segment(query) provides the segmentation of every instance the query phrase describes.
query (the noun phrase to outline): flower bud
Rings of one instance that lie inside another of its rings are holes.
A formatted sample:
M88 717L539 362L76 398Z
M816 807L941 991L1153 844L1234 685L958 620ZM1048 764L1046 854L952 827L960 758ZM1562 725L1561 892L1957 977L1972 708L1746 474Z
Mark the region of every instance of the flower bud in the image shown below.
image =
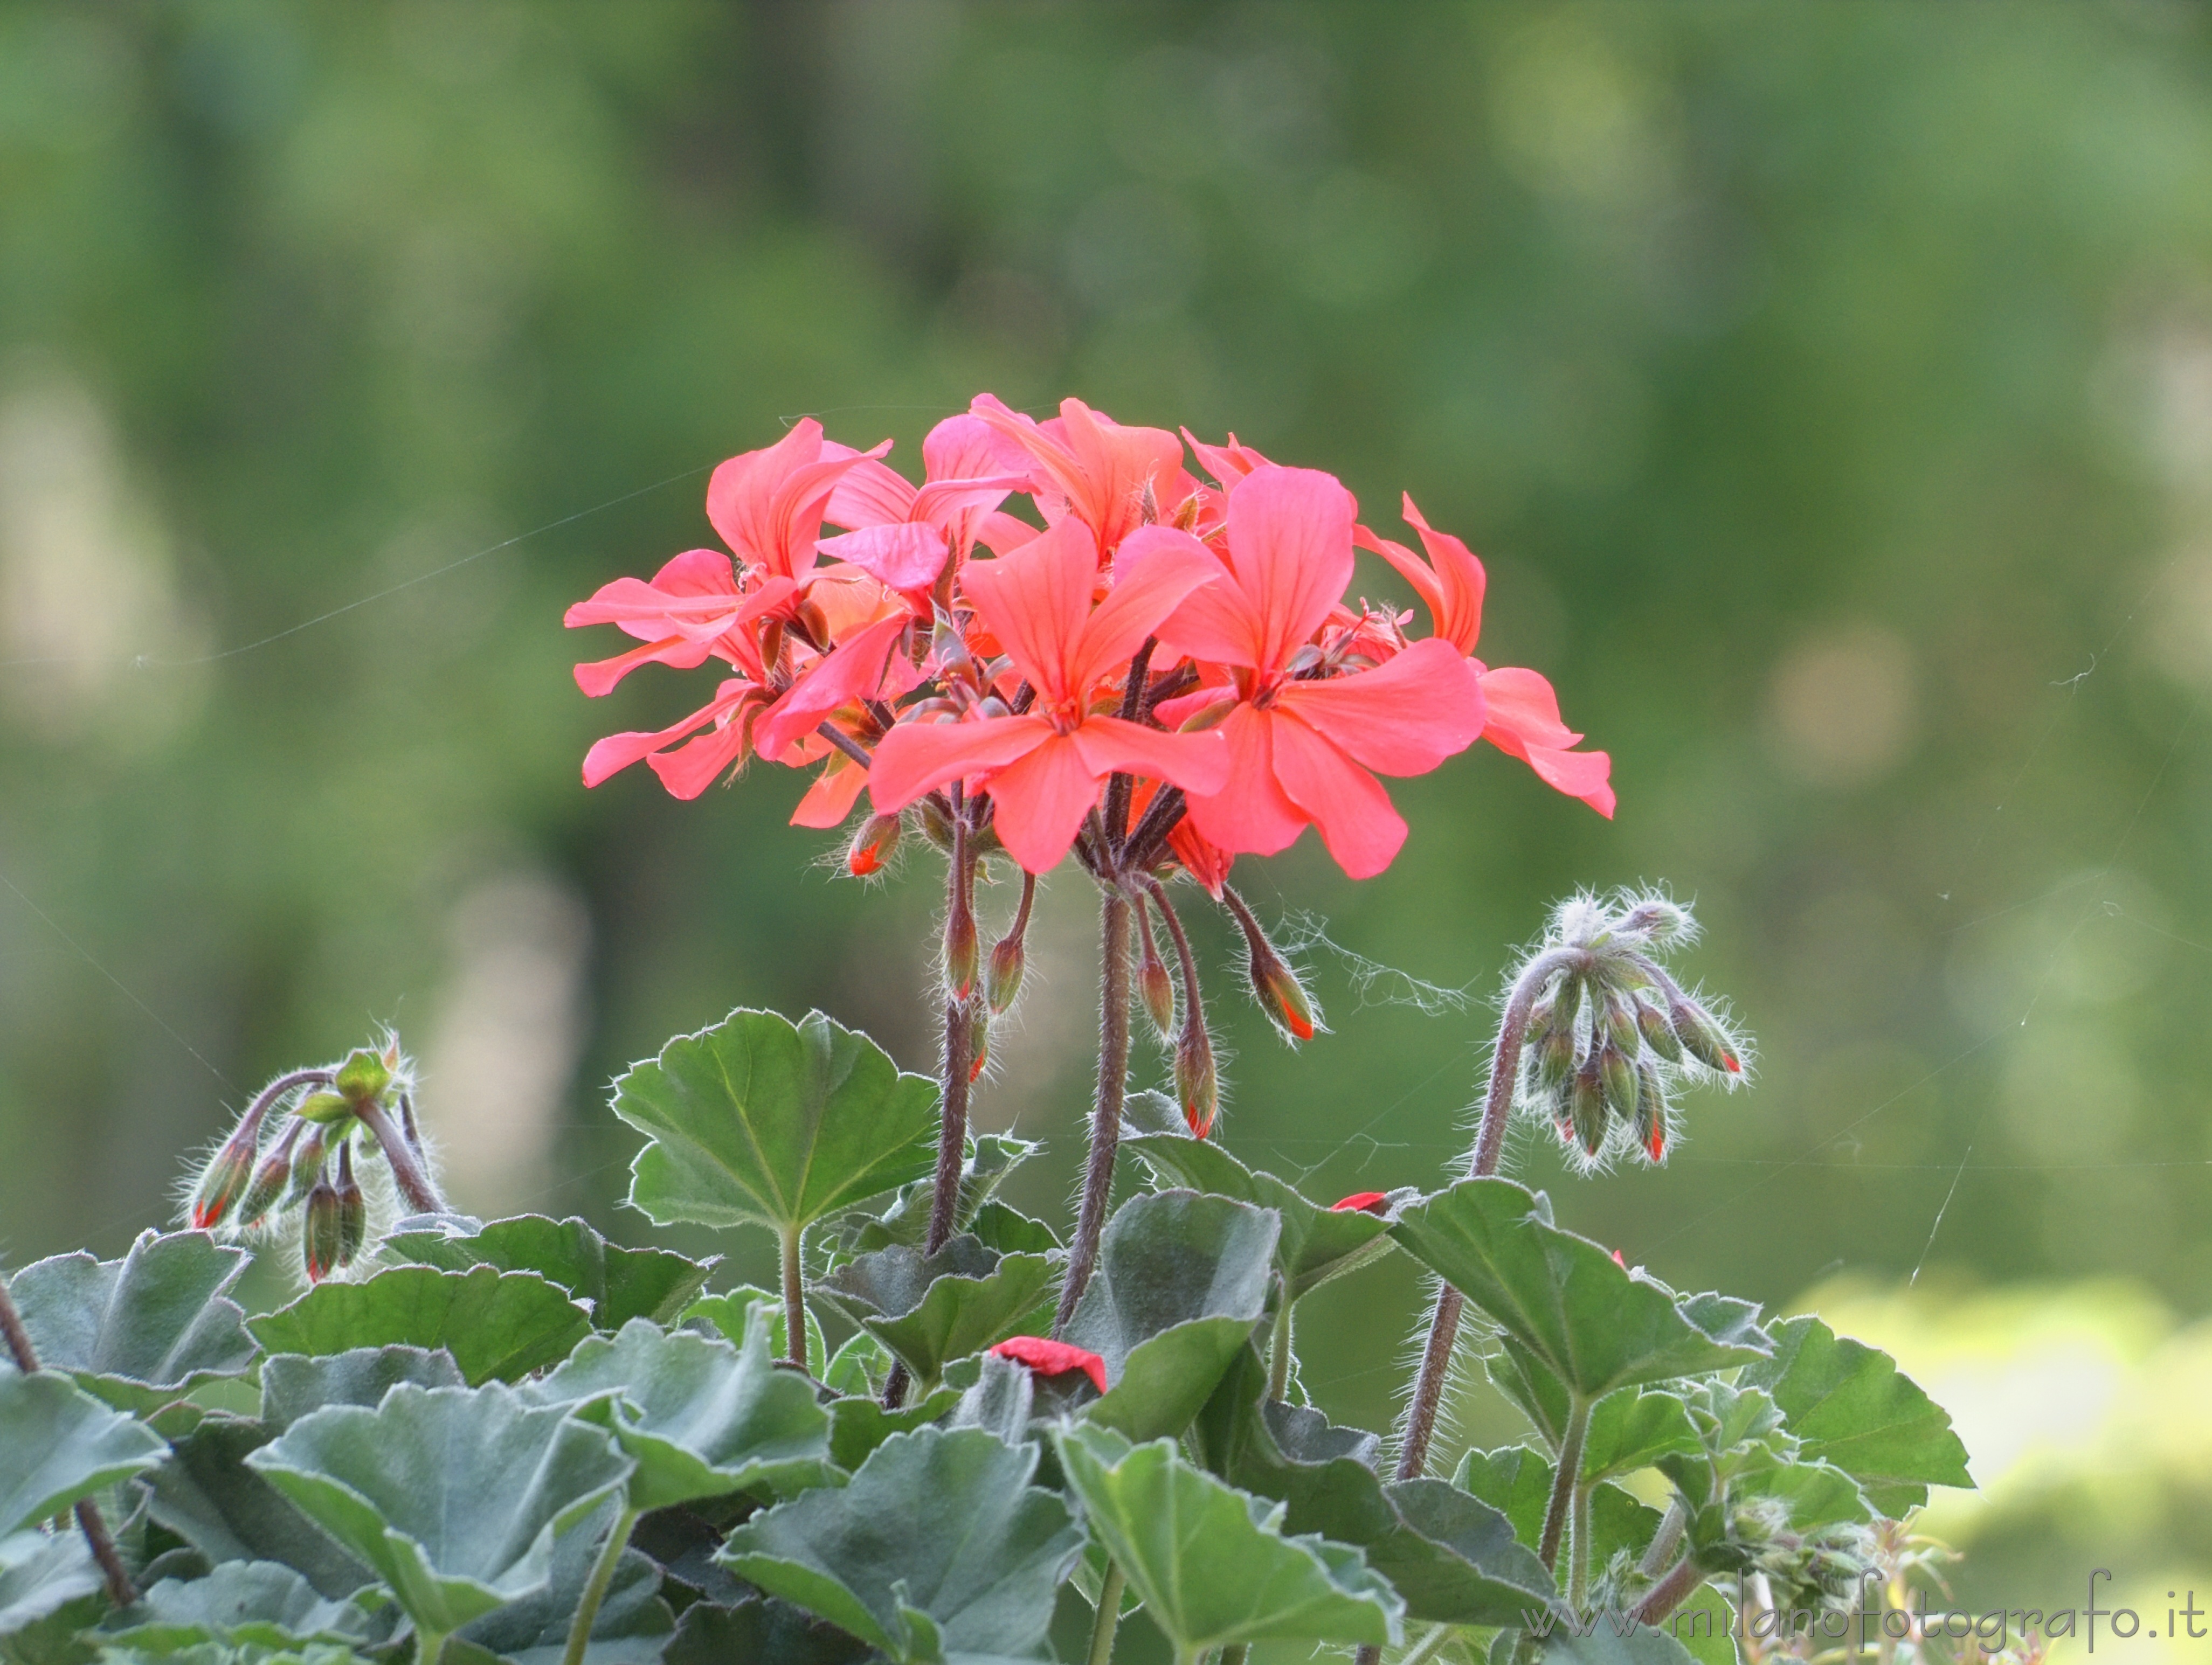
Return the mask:
M924 833L932 844L943 851L951 852L954 846L955 836L952 823L939 799L931 794L918 800L916 806Z
M294 1113L303 1120L327 1125L348 1119L353 1115L354 1105L345 1095L335 1091L320 1091L307 1096L295 1105Z
M336 1187L338 1216L338 1266L349 1266L362 1247L366 1235L366 1206L363 1192L356 1180L353 1170L351 1141L340 1147L338 1181Z
M1680 1045L1664 1014L1648 1002L1639 998L1635 1002L1635 1016L1638 1028L1644 1043L1659 1057L1672 1063L1680 1063L1683 1056Z
M969 1068L969 1080L971 1084L979 1080L988 1064L989 1053L988 1018L981 1012L973 1014L970 1025L971 1054Z
M1669 1143L1666 1099L1658 1074L1647 1059L1638 1063L1637 1070L1638 1091L1633 1123L1639 1147L1650 1161L1656 1164L1664 1161Z
M978 966L978 935L973 911L964 898L956 899L946 922L944 948L945 986L955 999L966 1000L975 984Z
M1524 1047L1538 1048L1553 1029L1556 1009L1550 1001L1538 1001L1532 1008L1522 1036Z
M1176 994L1172 978L1156 947L1148 912L1139 908L1139 917L1141 952L1136 979L1140 997L1152 1024L1164 1041L1174 1034L1176 1027Z
M294 1122L292 1130L258 1166L248 1185L238 1202L233 1219L234 1226L240 1231L256 1225L283 1196L290 1184L292 1173L292 1147L301 1123Z
M1576 1044L1571 1026L1554 1026L1545 1034L1536 1050L1535 1075L1540 1087L1554 1089L1564 1086L1572 1075L1576 1062Z
M1592 1158L1598 1155L1605 1142L1607 1126L1604 1088L1596 1056L1586 1059L1573 1078L1569 1098L1569 1118L1576 1142Z
M209 1162L194 1192L190 1214L192 1229L205 1231L220 1225L239 1198L249 1190L252 1176L258 1126L241 1123Z
M325 1175L319 1173L307 1195L302 1243L302 1250L306 1273L311 1282L319 1282L343 1262L343 1229L339 1194Z
M1555 1031L1563 1032L1571 1038L1574 1033L1583 997L1583 987L1580 978L1570 974L1563 977L1553 1003L1553 1014L1552 1026Z
M1741 1063L1729 1049L1724 1035L1708 1014L1692 1002L1683 1001L1671 1003L1669 1014L1674 1030L1685 1050L1710 1069L1733 1075L1741 1073Z
M902 826L901 817L896 814L873 814L862 823L849 845L846 862L851 875L864 878L880 870L890 862L897 849Z
M294 1159L291 1178L284 1201L287 1205L304 1200L320 1174L325 1162L329 1140L327 1130L322 1125L308 1125L308 1130Z
M1206 1138L1218 1114L1219 1090L1218 1070L1210 1038L1198 1013L1187 1013L1174 1057L1174 1072L1177 1093L1187 1122L1195 1137Z
M1639 1050L1640 1032L1629 1002L1616 992L1607 990L1602 1006L1605 1029L1613 1046L1628 1057L1634 1057Z
M1638 1075L1624 1052L1609 1039L1598 1050L1598 1067L1606 1105L1609 1111L1625 1122L1634 1123L1639 1093Z
M992 1014L1002 1014L1011 1008L1019 990L1025 970L1025 951L1022 935L1011 934L994 945L988 964L986 981L986 1000Z

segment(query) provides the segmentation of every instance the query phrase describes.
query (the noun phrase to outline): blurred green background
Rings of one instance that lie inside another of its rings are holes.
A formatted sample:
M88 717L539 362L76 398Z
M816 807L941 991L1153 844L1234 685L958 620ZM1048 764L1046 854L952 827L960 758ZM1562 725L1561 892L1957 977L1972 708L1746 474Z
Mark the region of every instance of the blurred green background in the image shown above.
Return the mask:
M1233 1050L1231 1143L1316 1192L1437 1183L1454 1159L1484 1044L1482 1008L1431 1016L1355 976L1358 955L1487 1000L1510 953L1569 888L1663 880L1708 926L1695 969L1734 1000L1761 1044L1754 1090L1692 1101L1687 1144L1667 1169L1573 1184L1534 1140L1519 1159L1565 1218L1674 1281L1789 1303L1821 1283L1913 1358L2014 1484L1945 1517L1973 1549L1962 1592L2055 1601L2093 1563L2212 1586L2212 1174L2204 1050L2212 961L2212 33L2194 5L1650 7L284 4L205 3L0 8L0 1250L16 1262L87 1243L108 1254L167 1214L178 1166L264 1076L396 1026L426 1067L425 1110L467 1206L582 1211L617 1232L630 1136L603 1109L612 1072L739 1002L828 1008L925 1069L932 862L878 889L835 876L832 840L783 826L802 780L769 768L687 806L637 770L587 795L576 768L598 734L660 725L703 701L712 678L649 669L594 704L567 669L616 645L559 628L565 603L702 542L706 469L807 414L913 468L921 434L981 388L1041 412L1062 396L1340 472L1385 532L1402 487L1490 562L1487 660L1539 667L1614 766L1621 810L1610 826L1487 748L1394 791L1415 831L1388 875L1352 887L1308 841L1242 879L1262 912L1300 931L1334 1032L1293 1057L1237 994L1212 925L1214 1002ZM1091 903L1071 869L1043 905L1036 980L978 1113L1053 1144L1022 1200L1056 1211L1073 1172L1089 1063ZM1419 1288L1402 1264L1318 1299L1306 1384L1339 1417L1383 1425ZM2094 1441L2145 1394L2171 1414L2172 1438L2124 1460Z

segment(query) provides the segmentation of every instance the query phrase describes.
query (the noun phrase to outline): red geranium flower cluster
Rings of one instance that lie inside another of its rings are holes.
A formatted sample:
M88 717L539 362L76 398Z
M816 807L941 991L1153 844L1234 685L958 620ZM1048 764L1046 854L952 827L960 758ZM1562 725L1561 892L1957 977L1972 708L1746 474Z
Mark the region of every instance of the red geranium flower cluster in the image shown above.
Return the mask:
M1097 814L1137 820L1129 854L1155 869L1174 861L1215 890L1236 855L1282 851L1310 824L1352 877L1380 873L1407 832L1376 775L1419 775L1484 737L1608 816L1613 806L1607 754L1578 750L1545 677L1475 660L1485 574L1473 552L1403 506L1427 557L1358 525L1354 499L1334 476L1158 429L1121 426L1072 398L1042 424L984 394L927 436L919 488L883 463L889 441L863 453L829 440L810 418L773 446L723 463L709 481L707 516L730 549L681 554L649 580L619 578L567 613L568 626L616 623L643 645L575 669L586 693L603 694L640 663L729 667L712 701L665 730L609 736L585 760L587 786L642 759L676 796L690 799L749 757L822 770L792 819L801 826L836 825L866 787L879 818L958 788L981 830L1034 875L1097 832ZM1358 546L1375 551L1406 578L1428 607L1434 633L1409 638L1407 614L1345 601ZM1042 528L1004 510L1017 494L1030 499ZM879 859L881 836L854 849L863 868ZM1185 441L1206 475L1185 469Z

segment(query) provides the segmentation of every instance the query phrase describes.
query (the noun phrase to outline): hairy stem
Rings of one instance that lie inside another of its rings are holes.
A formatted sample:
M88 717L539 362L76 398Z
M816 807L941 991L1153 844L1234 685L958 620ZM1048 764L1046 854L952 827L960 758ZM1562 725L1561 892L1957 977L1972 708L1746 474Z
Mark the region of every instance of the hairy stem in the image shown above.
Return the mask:
M800 1230L795 1226L786 1226L781 1235L781 1284L787 1327L786 1356L802 1373L808 1370L806 1311L804 1300L800 1253Z
M625 1505L619 1511L590 1573L571 1625L562 1658L562 1665L582 1665L601 1605L641 1512Z
M1109 1665L1112 1656L1126 1578L1120 1565L1109 1559L1100 1592L1089 1650L1086 1656L1087 1665Z
M974 1055L973 1015L969 1002L974 990L953 987L948 941L945 985L945 1020L942 1067L940 1138L926 1252L934 1253L951 1237L957 1220L960 1183L964 1165L971 1067ZM968 812L957 781L951 788L954 844L948 875L948 920L972 917L972 881L975 859L969 844Z
M1053 1329L1055 1338L1063 1333L1092 1271L1110 1197L1127 1076L1130 1038L1128 948L1130 903L1117 889L1105 893L1101 909L1100 1043L1089 1153L1076 1232Z
M1579 1488L1579 1474L1592 1408L1591 1402L1577 1396L1574 1398L1559 1453L1557 1466L1539 1547L1540 1557L1547 1570L1555 1569L1572 1501Z
M1638 1571L1647 1577L1656 1577L1668 1565L1683 1537L1688 1517L1687 1505L1679 1492L1672 1500L1660 1526L1639 1565Z
M1279 1304L1271 1335L1267 1399L1281 1402L1287 1390L1287 1380L1292 1357L1292 1323L1293 1301L1286 1282L1279 1282Z
M417 1626L416 1638L416 1665L435 1665L443 1652L447 1632L428 1631Z
M1669 1615L1701 1585L1705 1577L1692 1558L1686 1556L1649 1592L1635 1609L1633 1617L1640 1623L1656 1626Z
M1515 1093L1523 1040L1535 999L1545 983L1578 958L1579 950L1562 948L1540 954L1516 978L1499 1026L1489 1073L1482 1117L1470 1155L1467 1177L1480 1178L1496 1172ZM1463 1299L1449 1285L1440 1290L1408 1410L1397 1476L1401 1480L1420 1477L1446 1383Z
M398 1130L380 1105L372 1099L355 1108L355 1113L376 1139L400 1194L411 1211L420 1214L442 1214L447 1212L447 1204L428 1170L420 1162L414 1147Z
M73 1510L76 1520L105 1578L111 1601L119 1609L136 1604L139 1595L124 1565L97 1504L88 1497L78 1502ZM3 1277L0 1277L0 1335L17 1369L27 1376L40 1368L36 1353Z
M1574 1486L1571 1508L1569 1601L1578 1613L1582 1610L1588 1598L1592 1556L1591 1536L1591 1486L1579 1482Z
M1450 1636L1452 1626L1439 1623L1428 1631L1413 1647L1398 1661L1398 1665L1424 1665L1437 1653Z

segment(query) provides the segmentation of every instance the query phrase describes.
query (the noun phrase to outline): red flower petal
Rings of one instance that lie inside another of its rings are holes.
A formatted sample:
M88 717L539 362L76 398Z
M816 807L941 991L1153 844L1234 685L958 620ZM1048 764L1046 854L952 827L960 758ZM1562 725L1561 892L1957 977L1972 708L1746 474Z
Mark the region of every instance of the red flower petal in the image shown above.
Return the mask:
M1077 1347L1042 1337L1024 1335L1011 1338L990 1348L989 1353L1023 1365L1036 1373L1048 1377L1064 1375L1079 1370L1086 1375L1103 1395L1107 1390L1104 1362L1099 1355Z
M1388 1211L1388 1198L1384 1192L1364 1191L1349 1195L1331 1206L1330 1212L1362 1212L1379 1214Z

